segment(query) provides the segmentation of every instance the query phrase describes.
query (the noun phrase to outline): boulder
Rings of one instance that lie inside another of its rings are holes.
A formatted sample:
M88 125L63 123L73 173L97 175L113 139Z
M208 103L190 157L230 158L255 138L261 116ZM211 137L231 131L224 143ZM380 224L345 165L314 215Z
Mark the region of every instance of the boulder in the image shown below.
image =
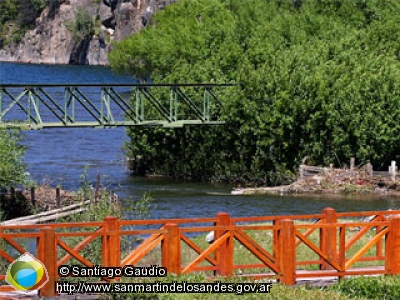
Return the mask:
M116 41L120 41L129 36L134 32L136 20L136 9L134 5L130 2L120 2L117 6L115 13L115 17L116 25L115 29L116 31L115 37Z

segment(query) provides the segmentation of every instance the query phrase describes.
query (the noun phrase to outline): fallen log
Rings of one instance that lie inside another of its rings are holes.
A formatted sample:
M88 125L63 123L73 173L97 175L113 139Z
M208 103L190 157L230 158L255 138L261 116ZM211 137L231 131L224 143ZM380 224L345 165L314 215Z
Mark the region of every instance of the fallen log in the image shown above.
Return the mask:
M90 204L91 200L86 200L86 201L68 206L63 207L59 209L55 209L47 211L37 214L21 217L6 221L0 223L0 226L15 225L26 225L35 224L48 221L55 220L58 218L66 216L86 210L88 209L80 207Z
M280 194L286 192L290 189L290 185L283 185L285 186L267 187L247 188L235 189L230 193L233 195L250 195L257 194L274 193L278 193Z

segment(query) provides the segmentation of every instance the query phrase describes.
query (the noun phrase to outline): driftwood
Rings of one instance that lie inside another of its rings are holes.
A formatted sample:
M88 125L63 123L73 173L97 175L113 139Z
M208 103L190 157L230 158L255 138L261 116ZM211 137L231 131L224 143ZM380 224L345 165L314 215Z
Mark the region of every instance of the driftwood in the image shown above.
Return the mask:
M272 187L264 187L235 189L230 193L234 195L266 194L271 193L275 194L294 193L314 192L335 194L338 193L376 193L388 195L400 196L400 173L397 172L396 162L392 162L389 172L373 171L372 165L368 164L360 168L355 166L354 158L350 160L350 169L345 168L337 169L333 168L333 165L326 167L309 166L301 165L299 172L299 179L291 184L282 186Z
M38 214L27 216L22 217L6 221L0 223L0 226L15 225L28 225L40 223L49 221L53 221L59 218L77 213L84 211L88 209L87 205L92 201L88 200L83 202L61 208L43 212Z
M286 192L290 189L290 185L284 185L286 186L266 187L260 187L250 188L236 189L231 192L232 195L251 195L258 194L275 193L279 194L285 192Z

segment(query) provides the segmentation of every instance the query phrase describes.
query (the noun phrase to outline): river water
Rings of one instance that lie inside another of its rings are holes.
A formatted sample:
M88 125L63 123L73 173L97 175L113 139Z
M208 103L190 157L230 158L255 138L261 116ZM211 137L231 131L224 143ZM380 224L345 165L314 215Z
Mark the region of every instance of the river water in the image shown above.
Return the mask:
M102 129L76 128L46 129L35 131L25 131L23 143L28 147L25 157L31 176L37 183L48 182L54 185L58 184L67 189L77 189L85 166L88 166L88 179L94 183L97 172L101 174L103 184L116 191L122 201L136 201L148 190L155 200L155 206L151 214L151 218L210 217L221 211L227 212L234 216L249 216L316 213L329 206L339 211L360 211L369 210L400 209L400 199L392 197L367 196L338 196L332 197L315 195L309 196L230 196L232 186L215 184L186 182L161 179L148 179L131 176L125 164L125 157L121 148L127 139L124 128ZM0 63L0 83L6 84L27 83L133 83L133 79L126 76L116 76L109 68L89 66L59 66Z

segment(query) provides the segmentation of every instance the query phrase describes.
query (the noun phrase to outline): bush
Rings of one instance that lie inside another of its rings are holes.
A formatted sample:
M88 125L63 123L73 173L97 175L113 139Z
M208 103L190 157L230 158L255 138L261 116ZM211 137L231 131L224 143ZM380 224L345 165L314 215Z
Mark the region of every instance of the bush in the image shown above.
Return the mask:
M66 23L66 26L73 36L77 41L80 41L93 34L93 31L94 23L92 18L88 11L82 8L83 7L78 7L76 13L75 20L71 20Z
M6 46L12 42L17 43L19 42L26 31L34 26L36 20L46 6L46 0L11 0L3 1L0 1L0 49ZM47 0L50 1L57 1L55 0Z
M148 28L116 45L110 55L111 66L115 70L144 78L150 77L156 83L243 82L237 89L218 93L224 104L220 118L228 122L227 126L211 127L197 126L174 130L132 127L128 129L131 140L126 147L131 158L141 157L147 170L160 173L182 174L203 179L254 177L270 184L287 179L288 172L295 172L305 155L310 163L318 165L347 161L352 155L361 163L371 162L375 168L386 169L391 160L400 160L400 125L397 121L400 116L400 94L398 88L400 81L400 2L396 0L378 1L331 0L317 1L296 1L266 0L201 0L197 1L181 0L154 15L155 26ZM152 114L151 108L147 105L146 113ZM188 112L180 108L182 114Z
M19 4L19 8L18 11L19 11L17 19L19 23L22 28L29 28L34 25L35 25L35 21L36 19L40 14L44 8L46 4L47 3L43 0L19 0L17 3Z
M26 184L28 180L26 173L26 166L23 161L23 157L25 149L20 143L21 136L18 132L14 131L0 130L0 189L8 190L13 187L22 186Z

